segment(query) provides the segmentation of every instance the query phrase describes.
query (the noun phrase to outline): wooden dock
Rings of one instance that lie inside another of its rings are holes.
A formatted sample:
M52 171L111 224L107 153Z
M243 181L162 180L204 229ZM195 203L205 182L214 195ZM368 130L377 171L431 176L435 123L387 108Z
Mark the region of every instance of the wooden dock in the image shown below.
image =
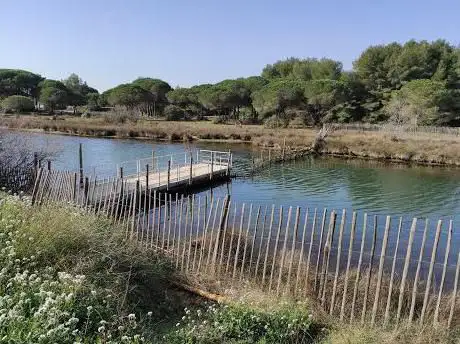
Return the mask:
M157 192L174 192L183 193L189 189L198 187L203 188L230 179L230 173L232 166L232 152L226 152L203 150L162 156L153 156L148 158L124 162L110 169L103 166L90 167L85 170L81 168L78 172L64 171L42 170L38 176L39 182L46 182L49 193L65 194L68 199L77 200L80 204L89 205L98 205L109 197L121 200L126 197L130 197L134 194L147 194ZM40 197L40 191L35 189L36 196ZM98 173L108 177L103 178L99 177Z

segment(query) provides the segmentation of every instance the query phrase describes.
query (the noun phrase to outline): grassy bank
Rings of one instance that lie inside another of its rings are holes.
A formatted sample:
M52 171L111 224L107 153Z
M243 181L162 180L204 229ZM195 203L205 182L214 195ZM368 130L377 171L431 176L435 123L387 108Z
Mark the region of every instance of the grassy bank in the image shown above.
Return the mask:
M260 147L273 147L279 150L283 145L285 139L287 147L309 147L315 139L317 133L317 129L296 129L292 128L269 129L259 125L244 125L244 126L217 124L207 121L168 122L164 121L139 120L135 122L113 123L107 122L106 117L80 118L67 116L54 120L46 116L35 117L31 116L12 117L0 116L0 126L24 130L31 130L36 129L48 132L56 132L84 136L128 138L143 138L155 140L174 141L212 140L216 141L247 142ZM460 137L422 133L415 135L400 133L368 132L354 132L337 130L327 138L327 144L322 153L349 158L361 157L363 158L414 163L460 166Z

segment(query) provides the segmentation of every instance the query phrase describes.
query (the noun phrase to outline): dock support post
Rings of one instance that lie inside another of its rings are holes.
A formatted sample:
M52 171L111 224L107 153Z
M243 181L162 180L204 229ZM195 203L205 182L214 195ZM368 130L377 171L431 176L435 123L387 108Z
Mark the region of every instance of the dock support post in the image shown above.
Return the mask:
M119 167L119 173L118 174L120 179L123 179L123 167Z
M82 143L80 143L79 146L79 172L80 176L79 177L80 183L79 183L81 188L83 185L83 158Z
M51 160L47 160L47 170L50 171L51 171Z
M214 163L214 154L215 153L211 152L211 164L210 179L211 180L213 179L213 175Z
M228 177L230 174L230 166L231 156L231 152L229 149L228 153L227 164L227 169L226 173Z
M190 158L190 170L189 181L189 185L192 185L193 173L193 157L191 153Z
M149 192L149 164L146 164L146 176L145 174L146 182L146 192Z
M171 164L171 160L168 160L167 178L167 189L169 192L170 180L170 176Z

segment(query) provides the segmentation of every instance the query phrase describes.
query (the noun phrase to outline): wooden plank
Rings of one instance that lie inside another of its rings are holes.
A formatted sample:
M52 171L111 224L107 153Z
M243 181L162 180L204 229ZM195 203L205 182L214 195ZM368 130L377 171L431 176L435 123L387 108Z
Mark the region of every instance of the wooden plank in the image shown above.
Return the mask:
M343 208L341 222L339 232L339 240L337 250L336 265L336 269L334 279L332 295L330 309L329 314L332 315L335 307L335 302L337 289L337 285L339 273L341 257L342 249L343 235L345 226L346 216L346 210L344 209Z
M399 221L397 237L394 254L393 256L392 267L390 277L390 282L387 299L385 311L384 322L385 327L388 323L390 315L390 309L392 297L394 279L394 275L396 266L397 256L399 246L401 230L402 226L402 217L400 217Z
M317 292L317 296L319 296L319 287L318 282L320 285L320 281L318 281L318 276L320 264L320 261L323 247L322 242L323 244L323 239L325 224L326 223L327 209L325 208L324 207L323 211L321 227L320 233L319 246L318 251L315 268L315 269L314 290Z
M432 249L432 253L429 270L427 279L425 292L422 309L420 316L420 325L422 325L424 321L425 317L426 310L428 305L428 301L430 294L430 290L433 277L433 272L436 258L436 254L438 246L440 234L442 226L442 220L439 220L437 226L436 234L435 236L435 240Z
M237 246L234 258L233 272L232 277L234 280L236 277L237 267L239 255L240 247L241 243L241 239L243 230L244 220L245 203L243 203L240 217L240 227L238 237Z
M215 245L214 244L214 249L212 261L212 273L214 277L216 273L217 264L217 260L219 251L219 245L221 245L221 247L222 251L224 246L225 240L225 235L224 230L225 232L224 226L226 214L228 213L228 208L230 200L230 199L229 195L226 195L224 199L223 204L221 210L219 225L217 229ZM222 244L221 242L222 239Z
M412 292L411 304L408 322L411 324L413 319L415 308L418 285L418 283L420 274L421 266L423 258L425 245L427 236L427 233L429 225L429 221L427 218L425 222L425 227L422 240L419 257L415 276L414 281Z
M231 208L232 203L229 196L229 199L228 204L224 205L224 224L220 226L220 230L221 232L223 228L221 247L221 250L219 262L218 266L219 268L219 274L221 273L224 265L223 258L224 260L225 250L225 244L227 239L228 223L229 215Z
M210 270L212 261L211 260L214 246L213 244L213 240L215 240L214 235L214 231L217 237L218 230L216 226L217 215L219 208L220 202L220 198L218 198L216 204L216 206L214 212L212 227L210 231L210 235L208 251L206 263L206 271Z
M363 302L363 306L361 318L361 324L364 324L365 319L366 315L367 305L368 296L369 292L370 282L372 275L372 271L375 252L376 240L377 231L378 219L377 215L374 215L373 237L372 241L371 252L370 256L368 272L366 280L365 291Z
M267 269L268 257L270 246L271 237L272 233L273 224L274 220L274 215L275 207L276 206L272 205L270 222L269 229L268 237L266 247L264 261L263 268L262 283L262 287L264 286L265 278Z
M331 213L325 245L323 257L323 265L320 283L321 306L324 306L325 302L326 294L326 285L328 277L330 254L332 250L332 247L335 229L336 219L337 213L333 210Z
M234 213L232 223L232 229L231 233L229 249L227 257L226 267L225 272L227 273L229 272L229 268L232 250L233 250L233 243L235 232L235 224L237 212L237 204L234 204Z
M292 242L291 249L290 261L289 263L288 274L286 284L286 285L289 291L290 288L290 280L293 266L294 256L296 246L297 234L299 224L300 214L300 207L297 207L296 211L294 229ZM296 289L294 289L295 293Z
M277 257L277 253L280 235L282 226L283 214L283 206L280 206L279 222L275 243L274 252L270 276L269 287L268 291L272 291L271 290L275 268L276 261Z
M379 304L379 299L380 295L381 285L383 275L383 271L385 259L386 250L388 241L388 236L390 228L391 222L391 217L387 215L386 219L385 230L384 235L380 257L379 269L378 274L377 284L375 294L374 303L372 311L371 320L371 326L374 326L377 313Z
M451 247L452 234L453 230L453 222L454 221L450 220L449 225L447 242L444 261L442 274L437 301L435 309L434 318L433 323L434 321L434 325L437 325L439 321L439 314L440 304L443 292L446 274L446 272L448 264L449 255Z
M356 227L356 220L357 216L356 212L353 212L352 217L352 224L351 228L349 245L348 252L347 263L345 277L344 287L341 306L340 315L340 321L344 320L345 311L345 307L347 296L348 287L349 279L349 273L350 269L353 250L354 239Z
M177 269L179 265L180 253L180 247L182 235L181 237L182 221L182 220L184 201L184 197L183 195L181 196L180 205L179 216L178 223L177 238L175 247L173 247L176 263L176 269ZM168 217L166 216L167 212L165 212L165 218Z
M195 237L197 241L194 246L194 254L193 261L192 270L195 271L196 264L196 260L198 255L198 241L200 233L200 229L201 211L201 198L202 197L198 196L197 216L196 234Z
M253 206L251 203L250 206L248 221L244 243L243 256L241 267L240 276L240 282L242 281L244 274L244 270L246 261L246 257L248 241L250 229L250 227L252 219L252 214Z
M458 282L460 273L460 251L458 254L457 260L455 277L453 291L452 289L451 304L447 326L449 330L451 327L452 322L456 303L458 286Z
M251 250L249 262L249 267L248 271L250 275L251 272L251 266L252 268L254 250L256 243L256 238L258 231L259 222L261 210L261 206L258 206L256 217L255 227L252 238L251 245Z
M267 217L268 205L266 205L264 211L262 227L261 231L261 235L260 239L257 253L257 257L254 276L256 279L258 274L260 262L263 245L265 232L266 221Z
M310 239L310 243L307 258L305 277L305 294L308 290L308 285L310 277L310 268L311 262L312 250L314 243L315 233L317 225L317 208L315 208L314 211L313 220L311 230Z
M202 259L204 264L204 255L206 254L205 249L206 244L207 240L207 234L209 229L209 225L213 210L214 202L212 201L207 219L206 220L207 210L207 197L206 195L205 202L205 209L204 216L205 218L204 235L200 251L200 256L198 270L201 271L202 265Z
M304 220L304 224L302 234L301 244L301 248L298 262L297 267L295 286L294 291L295 289L295 295L297 295L300 278L302 263L303 263L304 249L305 245L306 233L308 221L309 209L307 208L305 213Z
M360 277L363 257L366 237L367 223L367 213L364 213L363 227L361 239L361 245L359 258L358 263L357 270L354 287L352 303L351 302L351 307L350 322L353 322L354 318L354 314L357 297Z

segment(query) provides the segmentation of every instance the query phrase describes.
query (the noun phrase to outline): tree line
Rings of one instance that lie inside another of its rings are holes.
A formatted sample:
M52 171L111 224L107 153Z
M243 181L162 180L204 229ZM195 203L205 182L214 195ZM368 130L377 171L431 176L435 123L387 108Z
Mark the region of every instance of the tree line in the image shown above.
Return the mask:
M265 123L269 126L286 126L291 124L316 125L327 122L392 122L396 124L460 126L460 49L443 40L430 42L412 40L403 44L394 43L369 47L354 61L352 71L344 70L341 62L326 58L289 58L265 66L259 76L224 80L215 84L204 84L191 87L178 87L173 89L166 81L150 78L139 78L130 83L119 85L100 94L74 74L62 81L50 80L26 71L16 70L0 70L0 98L4 98L2 108L17 108L17 103L28 101L29 108L34 106L33 98L51 111L62 106L84 106L94 110L104 106L121 107L132 113L150 117L165 117L170 120L197 119L215 115L218 121L240 121L246 123Z

